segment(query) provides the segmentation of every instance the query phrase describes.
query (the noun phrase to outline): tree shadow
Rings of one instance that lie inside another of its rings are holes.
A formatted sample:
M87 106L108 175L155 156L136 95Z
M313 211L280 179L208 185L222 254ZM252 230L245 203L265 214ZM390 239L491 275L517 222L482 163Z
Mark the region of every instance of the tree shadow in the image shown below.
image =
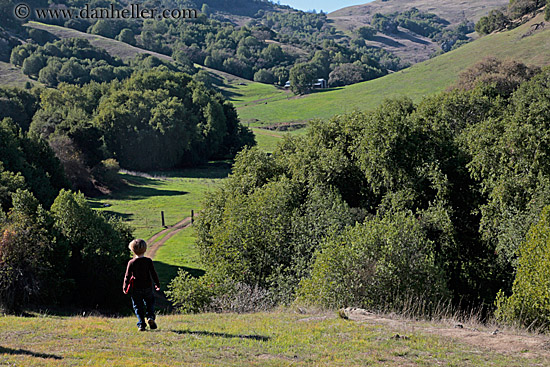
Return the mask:
M409 33L401 31L397 32L399 33L395 33L401 37L401 38L406 39L412 42L417 43L424 45L430 45L431 43L427 41L416 37Z
M0 346L0 354L21 355L27 355L39 358L48 359L54 359L59 360L63 359L63 357L51 354L41 353L34 352L22 349L16 349L8 348Z
M227 338L233 338L248 339L260 341L269 341L271 338L267 336L257 335L251 335L231 334L215 332L205 331L178 330L171 330L171 332L182 335L194 335L209 336Z
M102 213L108 217L110 217L122 220L123 221L128 221L135 214L132 214L120 213L108 210L105 210L100 213ZM102 207L100 204L98 207Z
M371 40L377 42L386 44L387 46L396 47L401 47L405 46L403 44L386 37L378 35L372 37Z
M175 178L200 178L215 179L226 178L230 173L232 168L233 160L225 160L223 161L218 161L210 162L200 166L196 167L173 170L164 172L168 177ZM163 174L163 172L153 172L156 174Z
M189 193L185 191L171 190L164 190L145 187L134 187L124 191L125 192L119 192L110 197L113 199L122 200L137 200L144 199L157 196L176 196L188 194Z
M205 274L205 271L201 269L182 266L176 266L168 264L155 260L154 265L158 275L162 283L166 284L170 281L177 276L179 269L181 269L185 271L195 278L199 278Z

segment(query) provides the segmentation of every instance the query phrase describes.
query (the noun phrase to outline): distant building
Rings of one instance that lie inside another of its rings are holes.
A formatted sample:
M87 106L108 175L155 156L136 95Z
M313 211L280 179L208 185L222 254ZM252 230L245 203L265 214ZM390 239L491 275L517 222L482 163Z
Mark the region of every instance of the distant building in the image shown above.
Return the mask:
M323 89L327 88L327 83L325 79L316 79L318 80L314 83L313 83L312 87L318 89Z
M312 88L317 89L322 89L329 88L325 79L317 79L316 81L312 83ZM291 86L291 85L290 81L287 81L284 86L284 88L290 88Z

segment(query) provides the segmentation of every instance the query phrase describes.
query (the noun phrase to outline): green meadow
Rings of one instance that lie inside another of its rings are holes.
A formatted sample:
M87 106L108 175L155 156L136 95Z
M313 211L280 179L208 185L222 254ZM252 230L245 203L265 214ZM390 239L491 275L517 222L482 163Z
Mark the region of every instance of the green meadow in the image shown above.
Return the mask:
M6 316L0 318L0 365L9 366L185 366L384 366L392 367L409 366L453 366L470 367L547 366L550 361L547 355L529 351L513 354L501 350L497 352L482 344L466 344L459 339L439 335L437 330L445 325L397 321L393 322L377 321L355 322L342 319L331 313L300 313L287 310L268 313L237 314L162 315L157 318L159 329L140 333L136 330L135 317L108 318L95 316L85 317L64 317L36 314L25 317ZM478 334L489 334L485 329Z
M146 175L139 175L121 172L120 177L125 183L123 187L115 190L109 195L105 195L88 199L93 208L118 217L129 224L135 230L134 236L147 239L162 230L161 211L164 212L165 226L171 226L191 215L191 210L197 212L201 209L202 201L207 191L212 190L229 171L228 166L224 164L220 165L213 164L200 168L176 171L152 172Z
M88 199L91 206L95 209L120 218L134 229L134 237L148 239L155 234L163 230L160 211L164 212L166 226L172 226L190 216L192 210L196 213L200 213L206 193L214 189L229 172L229 166L224 162L217 162L198 168L161 172L151 172L147 174L127 173L119 174L125 184L116 190L112 194ZM156 253L154 260L162 285L166 286L173 277L177 275L178 268L183 268L195 275L200 275L204 273L195 243L196 235L193 227L187 227L166 240Z

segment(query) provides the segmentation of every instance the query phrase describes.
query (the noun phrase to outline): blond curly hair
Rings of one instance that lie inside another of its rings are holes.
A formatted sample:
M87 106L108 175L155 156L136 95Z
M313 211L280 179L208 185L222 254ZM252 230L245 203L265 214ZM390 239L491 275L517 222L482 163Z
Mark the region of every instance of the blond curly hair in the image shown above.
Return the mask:
M135 239L129 243L129 248L134 254L139 255L137 256L142 255L146 252L147 248L147 243L142 239Z

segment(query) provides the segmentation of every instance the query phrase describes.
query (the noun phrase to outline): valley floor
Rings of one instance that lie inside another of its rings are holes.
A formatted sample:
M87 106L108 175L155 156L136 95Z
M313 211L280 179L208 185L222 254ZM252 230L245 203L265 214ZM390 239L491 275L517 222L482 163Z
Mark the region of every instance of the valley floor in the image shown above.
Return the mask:
M351 317L353 321L340 318L334 313L312 313L286 310L267 313L243 314L162 315L158 317L159 329L138 333L134 318L78 317L63 317L39 314L28 317L0 316L0 366L9 366L250 366L546 366L550 365L549 337L533 335L518 335L504 330L494 333L494 328L470 327L457 328L454 322L432 323L391 319L373 315Z

